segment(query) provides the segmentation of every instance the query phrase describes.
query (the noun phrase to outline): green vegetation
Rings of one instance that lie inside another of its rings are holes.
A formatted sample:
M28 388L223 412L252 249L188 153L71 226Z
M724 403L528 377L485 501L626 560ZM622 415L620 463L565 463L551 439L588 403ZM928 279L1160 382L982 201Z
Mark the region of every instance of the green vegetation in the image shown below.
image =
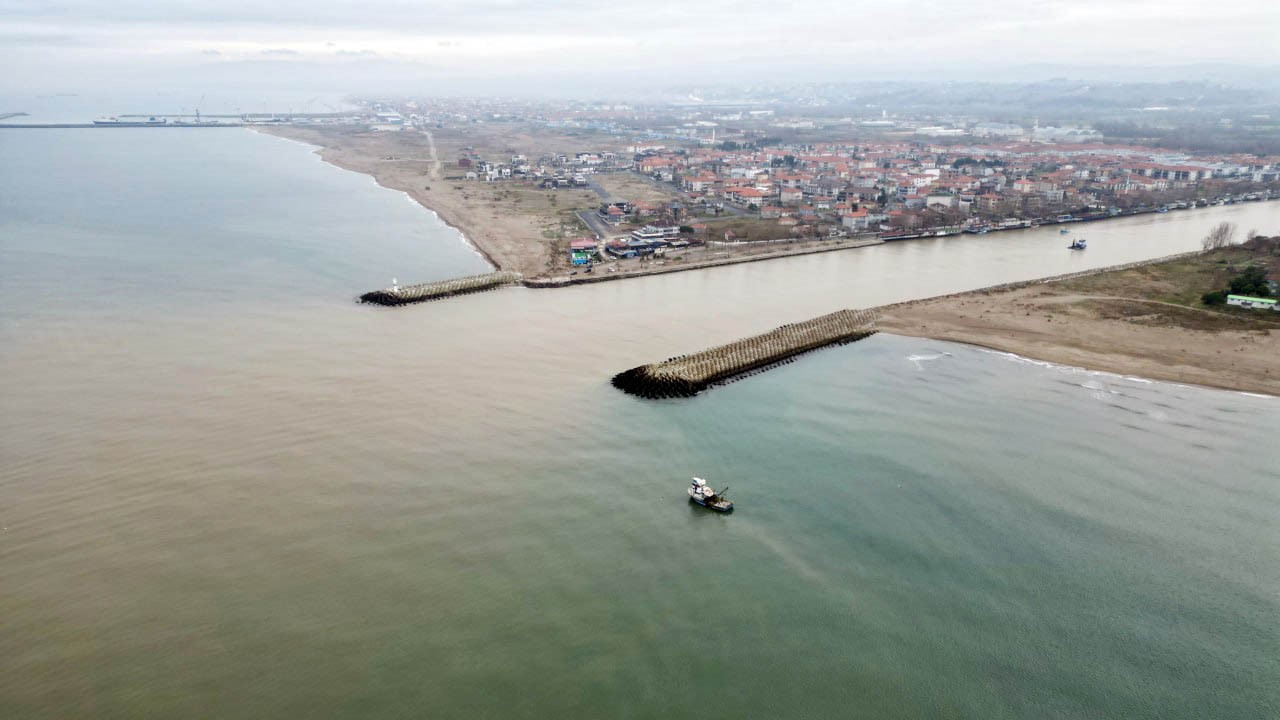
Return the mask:
M1266 270L1263 266L1251 264L1232 280L1229 287L1232 294L1266 298L1270 296L1270 290L1266 277Z
M1224 305L1229 295L1239 295L1262 298L1271 297L1271 290L1266 278L1267 272L1265 266L1257 264L1251 264L1229 281L1229 290L1216 290L1203 294L1201 298L1202 303L1207 306Z
M1216 293L1222 293L1221 303L1225 303L1225 296L1234 279L1248 272L1251 279L1280 269L1280 238L1258 237L1240 245L1233 245L1193 256L1126 270L1093 275L1062 282L1059 287L1082 295L1116 297L1165 303L1201 309L1218 301Z
M997 159L976 159L972 157L966 156L957 159L952 164L953 169L959 169L966 166L976 165L982 167L1001 167L1005 166L1005 162Z

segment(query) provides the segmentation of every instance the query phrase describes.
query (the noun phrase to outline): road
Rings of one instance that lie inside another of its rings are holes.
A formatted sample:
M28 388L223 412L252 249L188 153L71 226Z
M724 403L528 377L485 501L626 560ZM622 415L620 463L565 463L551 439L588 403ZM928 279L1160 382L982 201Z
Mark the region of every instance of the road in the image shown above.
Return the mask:
M588 187L598 195L603 201L608 202L610 201L610 195L604 188L600 186L593 176L589 176L587 182Z
M618 233L617 229L610 226L601 218L595 210L584 210L578 212L577 215L592 232L602 239Z
M431 162L430 175L431 179L439 179L442 174L442 163L438 156L433 136L431 132L425 129L422 131L426 136L428 141L429 155L430 153L429 161Z

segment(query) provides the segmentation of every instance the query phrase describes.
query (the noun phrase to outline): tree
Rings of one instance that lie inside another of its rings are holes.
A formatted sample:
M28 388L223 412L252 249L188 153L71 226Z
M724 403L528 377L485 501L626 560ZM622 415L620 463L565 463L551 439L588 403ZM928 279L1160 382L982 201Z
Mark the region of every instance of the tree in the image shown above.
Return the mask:
M1260 265L1249 265L1230 282L1230 294L1245 295L1259 297L1266 297L1271 293L1266 278L1266 269Z
M1202 241L1202 246L1205 251L1223 248L1230 245L1235 232L1235 224L1224 221L1217 225L1210 232Z
M1228 292L1219 290L1203 294L1202 299L1203 304L1208 306L1225 304Z

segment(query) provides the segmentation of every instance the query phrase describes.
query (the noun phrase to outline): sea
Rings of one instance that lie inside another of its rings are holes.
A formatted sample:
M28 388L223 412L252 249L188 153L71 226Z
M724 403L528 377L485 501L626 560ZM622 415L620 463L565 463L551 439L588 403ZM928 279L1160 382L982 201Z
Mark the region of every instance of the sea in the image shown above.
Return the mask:
M979 348L885 334L827 350L684 400L641 401L609 386L613 373L845 307L863 307L1189 251L1216 222L1280 232L1280 205L1259 203L1131 218L1082 227L1091 248L1072 254L1055 229L943 238L555 290L508 289L391 310L354 302L366 290L486 271L486 264L460 233L403 195L320 161L311 147L242 129L0 130L0 718L1203 718L1252 720L1280 716L1280 400L1047 364ZM694 474L729 489L736 513L714 515L689 504L684 489Z

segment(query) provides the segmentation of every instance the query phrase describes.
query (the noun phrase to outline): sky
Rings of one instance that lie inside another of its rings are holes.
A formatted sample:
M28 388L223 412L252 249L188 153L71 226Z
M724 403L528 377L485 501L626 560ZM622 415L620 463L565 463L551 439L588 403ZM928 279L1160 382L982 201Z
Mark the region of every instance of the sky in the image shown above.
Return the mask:
M625 97L634 90L681 84L883 79L996 79L1021 66L1159 66L1210 63L1280 65L1280 3L1273 0L1160 0L1035 0L969 3L937 0L767 0L614 0L607 2L580 0L371 0L362 3L321 0L0 0L0 94L179 90L227 94L396 92L429 94L546 93Z

